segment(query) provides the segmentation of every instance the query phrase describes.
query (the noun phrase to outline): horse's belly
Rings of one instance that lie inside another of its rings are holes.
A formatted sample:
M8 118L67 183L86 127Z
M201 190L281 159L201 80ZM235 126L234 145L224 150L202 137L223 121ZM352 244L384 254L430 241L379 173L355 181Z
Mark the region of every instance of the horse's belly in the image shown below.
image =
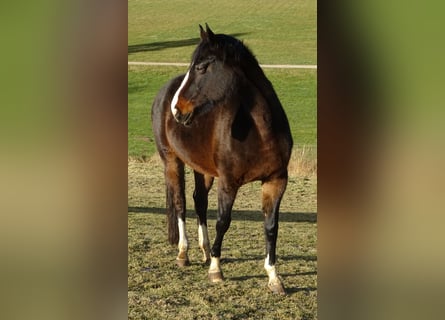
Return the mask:
M215 164L213 160L199 157L199 158L195 157L192 159L186 157L182 158L180 155L181 160L182 160L189 166L196 171L200 173L214 177L218 177L218 171Z

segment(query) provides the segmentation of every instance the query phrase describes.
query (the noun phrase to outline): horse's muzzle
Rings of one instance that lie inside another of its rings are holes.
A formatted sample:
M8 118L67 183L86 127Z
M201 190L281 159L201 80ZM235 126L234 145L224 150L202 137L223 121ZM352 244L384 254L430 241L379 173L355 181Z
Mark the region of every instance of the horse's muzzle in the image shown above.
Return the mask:
M190 126L193 120L193 112L188 112L190 113L182 114L177 108L175 114L174 112L174 117L177 122L184 125L185 126Z

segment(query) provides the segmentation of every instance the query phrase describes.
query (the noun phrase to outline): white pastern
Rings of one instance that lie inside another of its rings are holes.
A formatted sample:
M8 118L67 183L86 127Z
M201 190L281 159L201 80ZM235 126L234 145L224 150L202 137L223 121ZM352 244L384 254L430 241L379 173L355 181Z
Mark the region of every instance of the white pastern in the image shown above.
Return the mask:
M172 100L171 105L171 110L173 115L174 115L179 111L176 109L176 105L178 101L179 97L179 95L181 91L187 82L189 77L190 70L188 70L181 84L178 89L175 93Z
M207 226L205 225L201 225L201 223L198 227L199 245L203 252L204 256L204 260L207 261L210 257L210 248L208 234Z
M199 225L198 228L199 244L200 248L204 248L204 246L209 244L208 231L206 226L204 225Z
M178 218L179 239L178 248L180 252L187 252L188 244L188 242L186 234L186 230L185 221L184 221L180 218Z
M214 273L219 272L221 271L220 266L220 258L218 257L211 257L211 262L209 270L209 273Z
M269 262L269 255L266 256L264 267L268 275L269 279L269 283L275 282L277 278L278 279L276 271L275 266L271 266Z

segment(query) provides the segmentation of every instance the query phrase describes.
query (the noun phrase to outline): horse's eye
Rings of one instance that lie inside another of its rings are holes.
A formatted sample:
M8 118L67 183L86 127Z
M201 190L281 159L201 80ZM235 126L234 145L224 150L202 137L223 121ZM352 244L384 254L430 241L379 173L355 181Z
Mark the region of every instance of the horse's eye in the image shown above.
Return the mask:
M214 56L211 56L205 59L206 60L201 60L201 62L196 64L195 68L197 72L198 72L201 74L205 73L207 70L208 66L214 62L216 60Z
M207 69L208 63L199 63L201 64L197 64L195 68L197 69L195 70L202 74L205 73L206 69Z

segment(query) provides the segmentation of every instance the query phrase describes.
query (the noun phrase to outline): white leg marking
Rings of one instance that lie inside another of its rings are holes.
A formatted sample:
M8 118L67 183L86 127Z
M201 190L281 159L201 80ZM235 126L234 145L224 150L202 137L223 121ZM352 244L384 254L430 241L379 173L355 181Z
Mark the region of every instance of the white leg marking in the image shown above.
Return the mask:
M206 260L210 258L210 247L208 235L208 231L206 226L200 224L198 227L199 245L202 250L204 255L204 259L202 260L208 261Z
M188 80L189 76L190 70L188 70L181 84L178 89L175 93L171 103L171 110L173 115L174 115L179 111L176 109L176 105L178 101L180 92L183 88Z
M275 266L271 266L269 262L269 255L266 256L264 267L268 275L269 279L269 283L275 282L278 279L276 271Z
M186 234L186 230L185 221L184 221L180 218L178 218L179 238L178 248L180 253L185 252L186 254L188 247L188 240Z
M220 258L218 257L211 257L211 262L209 270L209 274L210 273L220 272L221 271L220 266Z
M264 268L265 268L269 278L268 285L269 289L274 293L276 294L285 295L286 293L282 283L280 279L278 278L275 266L270 265L269 258L269 254L268 254L265 260Z

